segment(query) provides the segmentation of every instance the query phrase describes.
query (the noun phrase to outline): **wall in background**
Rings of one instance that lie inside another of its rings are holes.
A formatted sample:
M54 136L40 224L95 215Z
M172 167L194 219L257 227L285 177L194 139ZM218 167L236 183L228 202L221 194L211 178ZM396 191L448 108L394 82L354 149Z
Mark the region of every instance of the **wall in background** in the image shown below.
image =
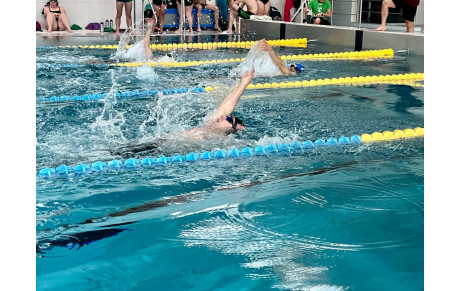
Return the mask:
M115 5L116 0L60 0L59 5L65 8L67 12L70 24L70 25L77 24L83 28L88 24L92 22L99 22L112 19L115 27L116 3ZM146 0L133 0L133 20L139 21L143 16L143 6L149 2ZM36 21L39 21L44 30L44 19L41 13L44 6L47 1L43 0L36 0ZM421 0L417 12L415 23L417 25L423 25L424 21L424 0ZM285 0L270 0L271 5L277 8L283 16L284 12ZM125 12L123 11L121 22L121 29L127 29L126 25ZM217 0L206 1L209 3L215 4ZM351 11L340 11L340 13L351 13ZM335 1L353 1L351 0L332 0ZM291 13L294 14L294 9L291 9Z

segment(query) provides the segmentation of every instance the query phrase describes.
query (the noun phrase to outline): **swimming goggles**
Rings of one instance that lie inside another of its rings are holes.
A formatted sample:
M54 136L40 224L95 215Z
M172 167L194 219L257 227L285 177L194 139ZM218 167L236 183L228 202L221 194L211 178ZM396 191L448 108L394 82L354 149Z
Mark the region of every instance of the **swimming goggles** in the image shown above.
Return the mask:
M232 129L236 131L237 124L241 124L239 125L244 126L244 124L242 120L234 116L230 115L231 116L226 116L226 120L231 124L232 124Z
M300 73L301 71L300 70L296 65L292 64L291 65L290 67L295 69L296 71Z

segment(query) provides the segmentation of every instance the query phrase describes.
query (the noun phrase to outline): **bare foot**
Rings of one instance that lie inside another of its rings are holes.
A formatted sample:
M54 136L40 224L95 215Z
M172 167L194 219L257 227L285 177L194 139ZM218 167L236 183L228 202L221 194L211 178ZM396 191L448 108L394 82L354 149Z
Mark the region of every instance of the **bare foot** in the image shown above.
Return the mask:
M197 28L197 32L201 32L201 29L199 28Z
M220 33L222 31L219 26L215 26L217 27L214 27L214 29L219 31Z
M373 30L376 31L385 31L386 29L386 25L381 25L375 29Z
M70 29L66 30L69 32L67 33L72 33L74 32Z
M177 30L173 33L177 34L181 34L181 30Z
M225 31L226 33L231 34L233 32L230 28L230 30Z
M190 29L190 34L194 34L193 29Z

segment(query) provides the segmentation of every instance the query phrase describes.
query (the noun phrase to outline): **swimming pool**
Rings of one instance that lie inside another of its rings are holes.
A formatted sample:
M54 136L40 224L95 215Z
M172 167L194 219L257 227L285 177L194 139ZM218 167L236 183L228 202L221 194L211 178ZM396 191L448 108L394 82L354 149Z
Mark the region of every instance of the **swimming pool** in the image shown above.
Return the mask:
M284 151L274 154L231 157L144 166L115 168L47 177L38 175L41 169L81 165L127 159L111 154L110 149L130 143L146 141L198 125L219 103L237 79L230 77L241 62L230 62L182 67L97 65L96 59L111 63L110 57L116 50L52 46L91 44L115 44L112 39L71 37L63 40L37 39L37 55L36 86L37 90L36 123L37 138L36 229L37 242L36 279L37 290L77 289L130 290L268 290L410 290L423 288L424 236L424 141L422 137L406 138L366 143L352 143ZM247 128L244 132L217 140L194 143L178 140L159 148L151 157L181 155L223 150L264 147L297 142L349 138L367 133L412 129L424 126L424 97L423 82L387 82L276 88L247 89L234 113L244 120ZM320 80L344 77L415 73L424 73L423 57L396 51L393 58L302 60L307 72L293 77L256 77L252 83L279 85L287 81ZM174 51L171 56L177 61L245 58L249 50L245 48L222 48L213 50L192 49ZM308 43L307 48L275 47L277 54L286 55L343 52L344 48ZM194 36L190 42L230 41L227 36ZM165 36L164 43L178 43L178 38ZM90 97L106 93L104 100ZM213 90L192 90L211 86ZM242 40L254 41L254 35ZM187 92L172 89L185 88Z

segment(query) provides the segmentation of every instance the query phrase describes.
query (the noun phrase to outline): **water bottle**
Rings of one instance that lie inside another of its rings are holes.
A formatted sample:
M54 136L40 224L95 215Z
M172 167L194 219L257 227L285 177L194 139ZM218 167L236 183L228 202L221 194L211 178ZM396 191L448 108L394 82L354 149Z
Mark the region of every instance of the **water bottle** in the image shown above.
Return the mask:
M105 22L105 27L103 28L107 28L109 26L109 22L107 19Z
M100 31L101 33L104 32L104 24L101 20L100 25Z
M114 28L113 27L113 20L111 18L110 23L110 27Z

